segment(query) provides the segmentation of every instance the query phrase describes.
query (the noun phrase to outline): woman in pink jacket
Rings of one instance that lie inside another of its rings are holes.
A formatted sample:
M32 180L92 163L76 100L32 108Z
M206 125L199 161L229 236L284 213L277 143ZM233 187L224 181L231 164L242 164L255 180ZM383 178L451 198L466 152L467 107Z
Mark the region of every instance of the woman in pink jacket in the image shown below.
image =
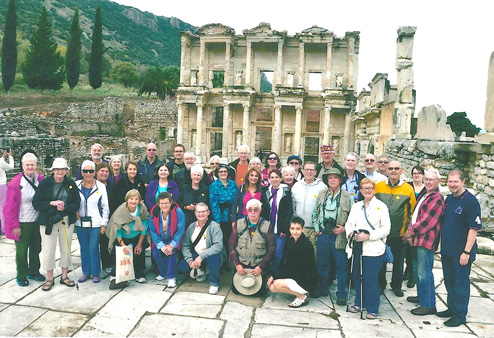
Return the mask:
M37 157L31 153L26 153L21 160L23 171L14 177L10 182L7 189L6 204L4 208L5 224L5 229L6 237L15 241L16 249L17 282L19 286L25 286L29 285L28 279L33 279L37 281L43 281L47 278L39 273L40 264L39 255L41 248L41 240L39 226L37 222L38 212L32 207L32 200L39 183L43 179L42 175L36 172L37 164Z

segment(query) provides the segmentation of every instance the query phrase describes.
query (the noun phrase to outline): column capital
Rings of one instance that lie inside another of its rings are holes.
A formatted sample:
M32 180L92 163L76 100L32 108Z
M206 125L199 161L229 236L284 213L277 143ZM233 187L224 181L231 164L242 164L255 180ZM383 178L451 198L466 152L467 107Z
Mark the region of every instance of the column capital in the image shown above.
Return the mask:
M242 103L242 107L245 109L250 109L250 105L251 107L250 103Z

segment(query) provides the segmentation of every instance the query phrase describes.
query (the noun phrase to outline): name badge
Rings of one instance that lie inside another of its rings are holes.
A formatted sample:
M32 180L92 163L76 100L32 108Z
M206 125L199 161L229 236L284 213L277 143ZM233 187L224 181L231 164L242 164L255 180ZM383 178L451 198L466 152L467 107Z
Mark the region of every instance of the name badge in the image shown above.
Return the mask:
M92 228L92 220L90 216L85 216L87 217L81 217L81 227L86 228Z

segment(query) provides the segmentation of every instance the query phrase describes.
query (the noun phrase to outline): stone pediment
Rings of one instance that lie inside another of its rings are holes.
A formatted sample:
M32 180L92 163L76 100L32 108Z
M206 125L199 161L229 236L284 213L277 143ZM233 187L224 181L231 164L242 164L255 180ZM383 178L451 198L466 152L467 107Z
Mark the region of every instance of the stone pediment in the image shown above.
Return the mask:
M312 27L305 29L299 34L302 36L330 36L334 35L333 32L330 31L324 28L320 27L316 25L313 25Z
M259 25L251 29L247 29L243 30L243 34L246 36L271 37L274 36L281 36L282 34L281 32L277 31L271 29L271 25L269 23L261 22Z
M230 36L235 35L235 30L232 28L228 26L218 23L210 23L212 24L207 24L200 27L196 29L195 33L196 35L217 36Z

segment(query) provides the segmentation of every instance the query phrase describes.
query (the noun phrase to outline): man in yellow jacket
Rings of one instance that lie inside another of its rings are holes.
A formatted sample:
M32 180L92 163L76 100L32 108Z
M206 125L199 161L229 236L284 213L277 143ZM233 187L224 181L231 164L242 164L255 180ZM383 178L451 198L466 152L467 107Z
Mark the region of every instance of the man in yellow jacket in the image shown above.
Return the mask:
M391 231L387 238L387 243L391 248L394 258L391 285L392 290L397 297L404 297L402 289L405 246L402 240L403 235L409 222L416 203L415 195L413 187L404 181L400 179L403 170L399 161L391 161L388 166L387 172L389 177L384 181L379 182L376 186L375 190L377 198L386 204L389 210L391 222ZM381 292L386 288L386 264L384 264L379 276L379 281Z

